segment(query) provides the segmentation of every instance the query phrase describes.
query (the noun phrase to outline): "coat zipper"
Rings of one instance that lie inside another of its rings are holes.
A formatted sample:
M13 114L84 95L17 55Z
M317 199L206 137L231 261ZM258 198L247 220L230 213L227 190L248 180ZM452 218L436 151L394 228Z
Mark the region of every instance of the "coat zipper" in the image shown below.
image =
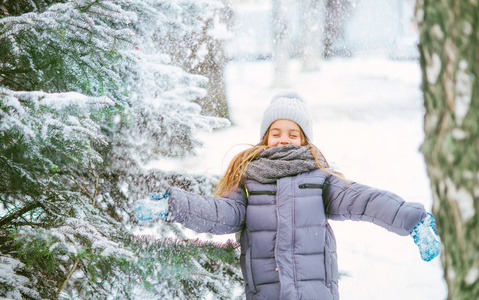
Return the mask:
M252 195L276 195L276 191L249 191L249 195L251 196Z
M301 189L322 189L323 187L323 185L321 184L312 184L306 183L308 184L300 184L299 187Z

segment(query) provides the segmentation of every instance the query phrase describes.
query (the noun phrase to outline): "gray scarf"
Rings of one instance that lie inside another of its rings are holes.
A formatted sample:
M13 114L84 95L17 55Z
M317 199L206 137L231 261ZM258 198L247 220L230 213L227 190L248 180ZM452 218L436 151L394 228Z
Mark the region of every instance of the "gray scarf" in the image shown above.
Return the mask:
M280 178L293 176L319 168L308 146L291 145L288 145L273 147L263 150L254 160L250 162L246 170L243 175L243 179L250 180L254 180L264 184L274 183Z

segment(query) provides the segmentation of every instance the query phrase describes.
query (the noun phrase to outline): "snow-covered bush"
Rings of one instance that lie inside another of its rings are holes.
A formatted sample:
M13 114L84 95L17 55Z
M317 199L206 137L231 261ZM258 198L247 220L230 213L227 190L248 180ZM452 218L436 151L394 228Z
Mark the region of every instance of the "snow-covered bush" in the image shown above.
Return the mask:
M149 295L153 298L200 298L208 295L214 299L226 299L225 289L238 284L241 279L234 259L227 258L238 254L235 247L218 247L183 241L185 237L178 225L162 224L154 241L147 241L134 235L138 224L132 213L132 204L152 191L159 191L171 185L202 193L210 193L217 179L213 177L144 169L147 163L167 157L192 155L201 142L196 133L226 126L230 123L225 119L201 116L201 107L191 101L205 95L205 77L187 73L172 57L171 47L176 48L191 44L178 42L198 31L219 6L217 1L201 0L76 0L66 1L34 0L23 6L7 7L16 14L5 14L0 20L0 179L0 254L3 260L18 285L10 284L0 292L0 297L40 298L125 299ZM183 260L187 253L191 259Z

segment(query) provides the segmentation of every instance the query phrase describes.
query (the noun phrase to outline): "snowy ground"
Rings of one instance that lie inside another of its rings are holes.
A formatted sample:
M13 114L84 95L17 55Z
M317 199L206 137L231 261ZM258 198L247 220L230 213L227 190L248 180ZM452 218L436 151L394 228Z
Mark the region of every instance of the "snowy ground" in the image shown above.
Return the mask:
M324 62L321 71L301 74L298 62L292 62L290 70L291 88L302 94L309 104L315 121L313 142L320 148L330 163L348 178L358 182L394 192L409 201L422 202L429 211L432 204L428 180L423 159L418 149L423 139L423 119L422 96L420 89L421 74L418 63L414 61L402 62L372 57L359 57L350 59L336 59ZM349 274L340 279L340 299L438 300L446 298L446 286L442 278L442 271L439 258L427 263L421 260L416 246L410 237L400 237L367 222L330 222L337 236L339 267L340 271ZM233 156L247 146L241 144L256 144L259 140L259 127L263 112L275 90L272 89L273 69L271 61L257 62L234 62L229 64L226 71L229 102L233 126L205 136L205 147L198 151L198 156L185 160L170 161L171 167L194 173L222 174ZM218 241L233 237L228 235L215 237Z

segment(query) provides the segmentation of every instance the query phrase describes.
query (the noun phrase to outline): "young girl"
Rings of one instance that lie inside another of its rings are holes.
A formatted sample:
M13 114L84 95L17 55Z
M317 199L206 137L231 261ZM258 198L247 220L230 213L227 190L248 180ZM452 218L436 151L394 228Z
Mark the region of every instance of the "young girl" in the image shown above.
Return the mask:
M307 107L300 96L292 92L283 92L274 96L263 117L260 130L261 143L240 153L233 159L218 186L215 196L200 196L171 186L163 196L168 199L167 211L146 209L140 201L135 208L139 220L147 220L157 216L181 223L185 226L198 232L221 234L240 232L241 255L240 262L245 282L246 299L338 299L338 273L335 236L327 220L360 220L369 221L400 235L412 235L420 248L423 259L430 260L439 254L439 243L428 227L434 227L433 217L418 203L408 203L393 193L376 189L347 180L339 173L332 170L318 148L312 144L312 120Z

